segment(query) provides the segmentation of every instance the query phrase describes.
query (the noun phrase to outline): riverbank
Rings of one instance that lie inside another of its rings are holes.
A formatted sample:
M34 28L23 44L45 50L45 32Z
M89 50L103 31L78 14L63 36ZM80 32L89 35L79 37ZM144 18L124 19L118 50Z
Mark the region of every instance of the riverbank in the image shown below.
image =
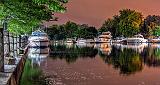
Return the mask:
M19 55L15 57L15 62L14 60L15 64L9 65L4 65L4 71L2 72L0 72L0 76L1 74L0 79L0 83L1 81L0 85L18 85L19 83L20 78L23 71L24 63L25 65L26 55L28 48L26 48L25 50L24 48L24 53Z

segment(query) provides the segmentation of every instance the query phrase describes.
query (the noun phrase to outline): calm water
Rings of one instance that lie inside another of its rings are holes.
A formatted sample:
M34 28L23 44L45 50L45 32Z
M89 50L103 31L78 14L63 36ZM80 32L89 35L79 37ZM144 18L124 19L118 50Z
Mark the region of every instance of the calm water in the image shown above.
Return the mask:
M160 85L160 44L149 44L127 45L122 45L118 44L114 45L106 44L89 44L77 45L67 44L65 45L55 45L50 48L38 49L29 49L28 57L22 77L21 81L21 85Z

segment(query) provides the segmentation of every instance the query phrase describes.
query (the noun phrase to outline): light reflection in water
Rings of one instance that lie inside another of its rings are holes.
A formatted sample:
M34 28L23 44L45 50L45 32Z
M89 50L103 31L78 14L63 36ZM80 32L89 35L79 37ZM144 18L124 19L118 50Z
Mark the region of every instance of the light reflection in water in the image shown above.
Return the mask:
M159 50L160 45L158 44L149 44L145 43L137 44L130 44L126 45L118 44L112 44L112 45L109 43L103 43L101 44L77 44L75 45L73 44L69 46L65 45L60 45L52 46L51 49L51 53L50 57L54 58L52 59L57 59L57 58L61 59L65 59L68 63L71 63L76 62L77 59L82 58L86 58L91 57L89 58L94 58L98 55L101 57L106 64L114 66L112 67L120 70L120 74L124 74L126 75L133 74L137 72L139 72L143 70L144 65L149 66L155 67L160 65L160 48Z
M50 75L55 75L51 77L53 77L59 79L64 83L68 85L82 84L89 85L99 85L97 84L104 85L129 85L127 84L136 85L140 84L142 83L138 81L142 81L152 84L146 84L148 85L152 85L156 83L160 81L159 80L156 75L160 72L160 68L159 70L158 68L160 65L160 44L131 44L127 45L117 44L110 44L105 43L101 44L82 44L84 45L76 44L71 44L55 45L50 47L50 54L49 52L49 48L43 49L29 49L29 52L28 57L32 62L32 63L36 64L45 72ZM155 79L153 80L149 79L149 77L153 77ZM112 83L113 80L117 80L113 82ZM47 62L47 65L44 64ZM56 81L59 82L59 80ZM156 67L157 69L155 70Z
M29 48L28 53L28 60L29 58L32 62L32 66L33 64L37 64L39 67L42 61L43 62L49 55L49 53L50 49L48 48Z

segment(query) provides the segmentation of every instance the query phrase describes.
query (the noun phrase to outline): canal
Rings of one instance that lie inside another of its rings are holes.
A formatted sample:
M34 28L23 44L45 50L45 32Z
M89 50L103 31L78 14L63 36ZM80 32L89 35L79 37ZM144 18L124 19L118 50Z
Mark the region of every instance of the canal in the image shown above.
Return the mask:
M28 52L28 58L26 61L23 74L22 75L20 83L22 85L160 85L159 77L160 75L160 44L135 44L130 45L112 44L114 45L106 44L77 44L79 45L73 44L56 44L58 45L53 45L49 48L30 48Z

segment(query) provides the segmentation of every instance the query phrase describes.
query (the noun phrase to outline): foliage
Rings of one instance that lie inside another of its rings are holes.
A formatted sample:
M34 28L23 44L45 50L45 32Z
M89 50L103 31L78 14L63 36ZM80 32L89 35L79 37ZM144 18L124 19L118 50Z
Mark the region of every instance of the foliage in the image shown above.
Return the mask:
M111 31L113 28L113 24L114 26L113 21L114 23L113 19L108 18L103 24L101 28L100 27L99 32Z
M112 19L110 19L110 18L106 20L102 26L99 30L100 33L104 32L109 31L112 33L113 38L114 38L121 35L121 34L118 28L118 23L119 25L120 20L118 15L116 15L112 17L114 18Z
M160 26L156 26L158 27L155 27L154 31L153 29L152 31L152 35L156 36L160 36Z
M59 25L54 25L48 28L48 34L52 40L53 39L60 40L68 38L76 38L74 37L79 38L93 38L97 36L98 32L96 28L91 26L89 26L86 24L80 25L73 22L69 22L71 21L67 22L66 24L61 25L57 26Z
M120 33L123 33L121 34L127 37L133 36L134 35L140 32L140 28L142 23L142 18L143 18L141 13L135 11L135 10L126 9L124 10L120 10L120 14L119 19L120 17L119 27Z
M142 62L142 58L141 58L140 54L131 49L126 48L122 49L124 50L118 49L117 48L113 46L112 49L111 54L108 56L102 54L100 55L104 61L108 64L114 65L113 66L114 68L120 70L120 74L126 74L124 75L134 74L134 73L142 70L143 68Z
M153 31L157 30L157 26L160 26L160 16L152 15L148 15L145 19L143 24L142 29L141 31L147 36L151 36L153 33Z
M54 59L62 59L66 60L67 63L73 63L77 61L75 60L78 60L80 58L95 58L96 54L97 56L98 50L93 47L77 47L73 45L72 47L68 47L65 45L52 45L51 48L51 55L50 56Z
M27 59L25 64L24 71L21 78L20 83L20 85L47 85L45 83L45 79L41 79L40 76L42 76L42 72L39 67L34 66L33 68L31 62L29 59Z
M64 12L66 8L62 5L68 2L66 1L68 0L3 0L1 1L0 2L0 20L3 21L7 21L8 23L8 30L14 33L19 34L29 33L33 28L35 28L42 23L43 20L48 21L52 19L54 19L54 17L52 17L54 11L55 12Z
M141 25L143 21L142 18L143 20L142 14L138 12L134 11L136 10L125 9L124 10L120 10L119 13L121 14L117 15L116 15L112 18L114 19L109 19L105 21L105 22L100 29L100 31L109 31L111 32L113 37L116 37L122 35L126 37L129 37L134 35L140 32Z

